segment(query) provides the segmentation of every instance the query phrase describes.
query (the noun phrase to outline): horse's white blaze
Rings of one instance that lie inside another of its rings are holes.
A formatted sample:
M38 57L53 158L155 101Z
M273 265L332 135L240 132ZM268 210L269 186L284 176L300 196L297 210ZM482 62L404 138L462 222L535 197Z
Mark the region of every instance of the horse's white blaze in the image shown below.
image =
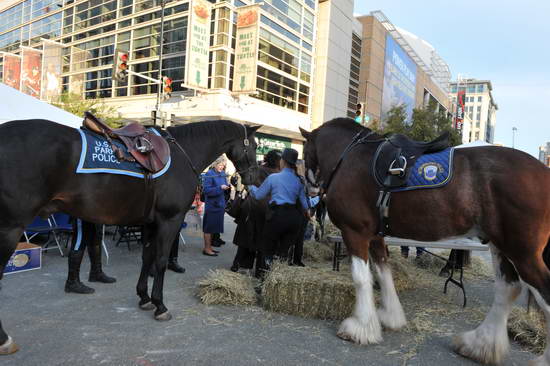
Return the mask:
M546 321L547 338L546 343L546 347L544 353L539 357L529 362L529 366L550 366L550 307L542 297L540 294L540 292L530 285L522 281L522 283L530 289L534 296L537 302L541 309L544 313Z
M360 344L379 343L382 339L380 322L375 308L372 283L372 275L369 267L369 263L358 257L352 255L352 277L356 290L356 301L353 315L343 321L337 334L342 338L349 339Z
M501 259L496 248L492 245L490 246L495 274L495 292L493 304L486 317L480 326L474 330L460 334L453 340L453 344L457 352L465 356L479 361L484 363L495 364L499 364L507 354L509 349L509 341L507 331L507 323L512 304L521 292L521 284L518 282L512 283L508 283L504 281L503 275L500 270Z
M379 318L382 324L386 327L394 330L402 328L406 325L406 318L401 304L397 295L389 265L386 264L380 265L374 265L380 285L382 298L382 308L379 308L378 313Z

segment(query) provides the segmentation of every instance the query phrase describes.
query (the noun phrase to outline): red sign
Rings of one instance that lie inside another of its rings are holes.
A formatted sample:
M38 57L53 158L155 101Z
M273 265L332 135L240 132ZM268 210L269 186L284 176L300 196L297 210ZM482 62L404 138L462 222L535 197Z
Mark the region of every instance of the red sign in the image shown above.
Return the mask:
M36 50L29 48L22 48L21 80L21 91L36 98L40 98L41 88L42 58L41 51Z
M455 128L461 130L462 128L464 118L465 108L465 90L459 90L457 96L457 107L455 119Z

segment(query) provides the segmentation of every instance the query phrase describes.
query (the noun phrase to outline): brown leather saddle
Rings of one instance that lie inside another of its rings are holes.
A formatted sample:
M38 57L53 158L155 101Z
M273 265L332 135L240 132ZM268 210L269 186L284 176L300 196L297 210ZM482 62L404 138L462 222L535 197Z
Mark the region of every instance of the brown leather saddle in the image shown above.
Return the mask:
M83 123L83 128L104 136L110 144L119 161L127 161L136 162L143 166L143 168L152 173L156 173L163 169L169 161L170 155L170 151L168 143L163 137L159 136L148 130L141 124L134 122L118 129L113 129L97 118L91 112L85 112ZM128 150L129 156L112 142L112 138L118 140L124 143Z

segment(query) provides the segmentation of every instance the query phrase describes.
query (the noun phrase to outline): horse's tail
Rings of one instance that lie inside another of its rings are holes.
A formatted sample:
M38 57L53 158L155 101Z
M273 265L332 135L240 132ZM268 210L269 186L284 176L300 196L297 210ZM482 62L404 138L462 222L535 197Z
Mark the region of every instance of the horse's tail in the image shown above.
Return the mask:
M543 251L543 260L548 269L550 269L550 235L549 237L545 248ZM531 290L529 288L528 290L527 307L528 311L529 311L532 304L534 304L535 308L538 310L540 310L537 303L534 300L534 296Z

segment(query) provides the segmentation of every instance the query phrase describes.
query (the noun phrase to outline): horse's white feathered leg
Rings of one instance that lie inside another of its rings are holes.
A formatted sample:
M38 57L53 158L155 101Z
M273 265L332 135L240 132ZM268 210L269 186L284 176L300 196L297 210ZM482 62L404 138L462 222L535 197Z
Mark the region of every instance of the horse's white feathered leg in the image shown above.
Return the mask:
M369 267L369 263L358 257L352 255L352 277L356 290L356 301L354 311L351 317L344 320L341 325L338 332L339 337L361 344L379 343L382 339L380 322L375 308L372 284L372 275Z
M378 315L381 323L387 328L394 330L400 329L406 325L406 318L403 309L396 292L390 267L387 263L378 265L374 263L374 265L381 289L382 301L382 307L378 309Z
M491 250L495 275L495 291L494 300L491 308L481 325L474 330L457 335L453 341L453 346L456 352L464 356L478 361L483 363L494 364L500 363L507 354L509 349L509 342L507 330L507 321L513 303L521 291L521 285L519 281L506 282L503 274L501 270L501 265L502 259L496 248L491 245Z

